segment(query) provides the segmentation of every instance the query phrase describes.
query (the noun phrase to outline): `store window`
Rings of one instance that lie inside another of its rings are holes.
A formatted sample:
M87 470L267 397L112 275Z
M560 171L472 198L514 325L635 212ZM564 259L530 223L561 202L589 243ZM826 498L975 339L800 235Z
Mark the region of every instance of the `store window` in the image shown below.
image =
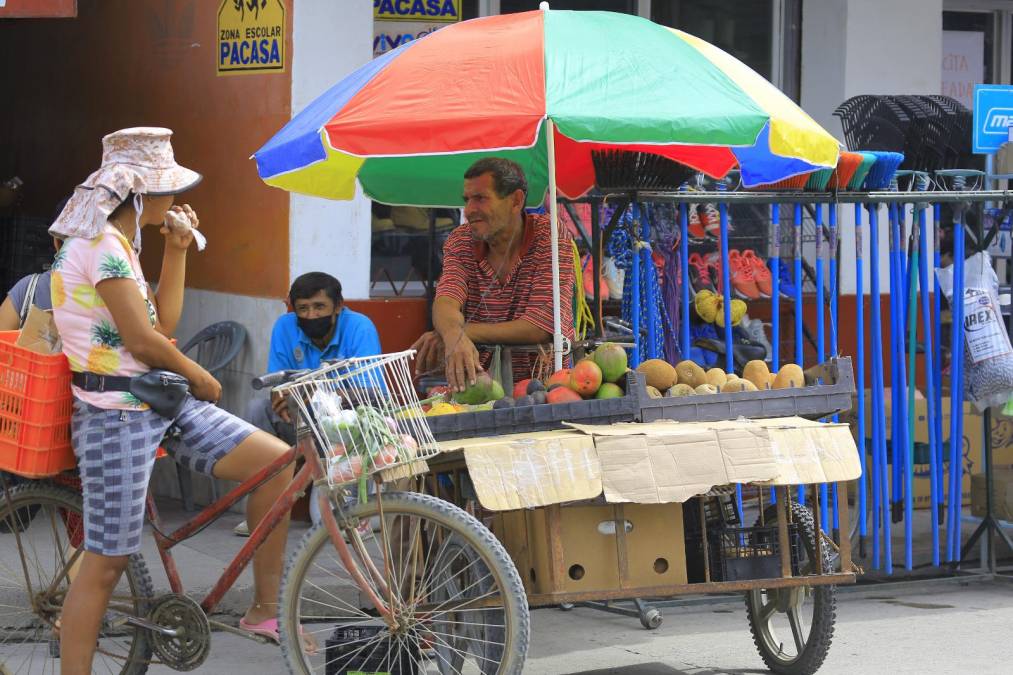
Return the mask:
M657 23L680 29L713 44L739 59L771 81L775 81L772 58L773 36L772 26L773 22L774 0L672 0L667 2L653 2L651 6L651 19Z
M575 10L608 11L632 14L637 14L637 0L551 0L550 7L554 10ZM539 9L540 0L500 0L500 13L504 14Z

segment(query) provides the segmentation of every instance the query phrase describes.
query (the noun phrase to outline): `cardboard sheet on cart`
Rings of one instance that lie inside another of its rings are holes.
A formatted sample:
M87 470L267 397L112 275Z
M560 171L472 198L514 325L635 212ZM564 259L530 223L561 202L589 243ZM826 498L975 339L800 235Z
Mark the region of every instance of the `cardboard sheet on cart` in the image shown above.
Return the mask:
M718 486L739 483L756 483L774 485L810 484L852 480L859 477L861 472L857 448L846 424L825 424L797 417L766 419L695 423L659 422L649 424L627 423L604 426L573 426L595 437L595 448L601 467L604 494L607 502L663 503L681 502Z
M796 417L775 419L696 423L659 422L650 424L574 425L572 430L442 442L446 451L462 450L479 500L485 509L497 511L592 499L604 494L606 502L662 503L681 502L716 486L738 483L765 483L773 485L807 484L856 479L861 474L856 445L846 424L822 424Z

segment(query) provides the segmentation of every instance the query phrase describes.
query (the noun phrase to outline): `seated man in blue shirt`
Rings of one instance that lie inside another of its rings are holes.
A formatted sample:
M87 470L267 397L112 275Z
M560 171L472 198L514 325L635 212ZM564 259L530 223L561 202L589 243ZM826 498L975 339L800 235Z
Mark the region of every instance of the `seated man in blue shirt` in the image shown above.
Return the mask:
M344 306L340 282L331 275L320 272L311 272L302 275L293 282L289 292L289 305L293 311L283 315L276 320L271 336L267 372L318 368L322 361L375 355L382 353L377 329L369 318ZM247 410L246 419L259 428L275 435L290 444L295 444L295 431L285 403L281 397L272 395L270 399L261 396L252 399ZM234 528L235 535L249 536L248 524L244 521ZM311 497L310 507L314 522L319 522L317 501Z
M369 318L344 306L340 282L331 275L321 272L312 272L301 275L293 282L289 294L289 303L293 311L278 318L272 330L267 367L267 372L318 368L322 361L375 355L381 353L380 341L376 328ZM270 401L262 398L252 400L246 418L259 428L274 434L292 445L296 440L286 405L280 397L274 396Z

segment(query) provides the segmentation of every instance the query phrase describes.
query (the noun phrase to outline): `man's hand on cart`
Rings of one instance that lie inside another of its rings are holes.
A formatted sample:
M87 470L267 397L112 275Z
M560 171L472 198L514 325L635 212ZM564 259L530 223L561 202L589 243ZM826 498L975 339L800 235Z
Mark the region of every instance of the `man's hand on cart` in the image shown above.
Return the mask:
M421 335L410 348L416 351L415 362L415 376L420 377L434 373L444 366L444 347L442 337L435 331L427 331Z
M444 340L446 375L451 390L459 392L464 390L476 381L476 375L482 371L479 353L474 343L462 330L460 333Z

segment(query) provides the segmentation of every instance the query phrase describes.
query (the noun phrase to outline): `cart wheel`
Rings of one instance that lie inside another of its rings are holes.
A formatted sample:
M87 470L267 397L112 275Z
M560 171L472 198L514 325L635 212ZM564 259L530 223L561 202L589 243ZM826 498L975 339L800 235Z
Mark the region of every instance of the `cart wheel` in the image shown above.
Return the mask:
M573 610L575 606L573 603L561 603L558 608L562 611L568 612Z
M642 614L640 618L640 621L643 627L648 630L654 630L661 626L663 619L661 612L657 609L651 608L647 612Z
M836 616L836 588L832 586L802 586L774 589L755 589L746 593L747 614L753 638L762 659L770 670L781 675L811 675L822 665L831 644ZM815 529L811 511L793 501L790 505L792 520L798 524L802 543L799 553L799 573L804 574L815 574ZM765 523L770 524L777 522L776 507L771 506L765 513ZM822 547L824 571L831 569L831 557L827 547Z

